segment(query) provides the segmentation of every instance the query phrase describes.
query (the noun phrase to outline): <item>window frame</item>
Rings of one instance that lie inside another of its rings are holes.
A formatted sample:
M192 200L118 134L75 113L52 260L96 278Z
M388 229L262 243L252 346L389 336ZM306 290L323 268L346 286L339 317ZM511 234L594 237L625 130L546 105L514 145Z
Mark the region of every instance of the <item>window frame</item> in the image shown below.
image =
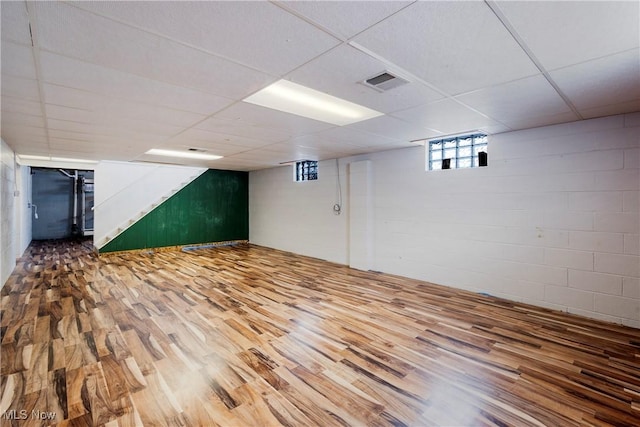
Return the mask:
M479 161L479 152L488 152L488 135L479 132L474 133L447 137L429 140L425 142L426 158L426 171L443 170L442 161L449 158L451 163L449 169L467 169L481 167ZM469 155L460 154L462 150L470 150ZM434 149L433 147L441 143L441 147ZM432 167L439 162L440 167ZM455 155L451 156L451 150L454 150ZM445 154L447 151L449 155Z
M303 161L298 161L293 165L294 167L293 174L294 182L302 182L318 180L318 161L312 160L301 160Z

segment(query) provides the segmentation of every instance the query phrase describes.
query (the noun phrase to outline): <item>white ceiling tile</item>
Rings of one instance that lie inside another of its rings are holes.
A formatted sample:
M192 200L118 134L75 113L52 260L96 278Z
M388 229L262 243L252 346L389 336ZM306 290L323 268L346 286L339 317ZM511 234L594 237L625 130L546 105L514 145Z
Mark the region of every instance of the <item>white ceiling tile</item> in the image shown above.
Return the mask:
M210 94L153 80L147 79L123 72L49 53L41 52L42 76L45 82L88 91L102 95L111 96L127 99L137 102L155 105L207 115L219 110L231 103L229 99Z
M31 46L31 37L29 27L29 18L26 6L26 2L20 1L1 1L0 6L1 23L0 27L1 37L3 41L12 41L27 46Z
M40 102L40 95L37 81L32 79L28 79L2 74L1 77L1 88L2 96L8 96Z
M31 137L46 138L46 131L44 127L34 127L22 124L13 123L3 123L2 130L2 134L13 135L18 135L16 134L25 135Z
M547 70L551 70L638 47L640 43L640 2L634 1L498 1L498 6L528 47Z
M504 121L508 119L557 114L571 112L570 108L546 79L542 75L538 75L519 80L457 96L456 99L488 116Z
M281 162L285 162L297 160L314 160L319 158L320 149L307 146L298 145L296 140L290 140L290 141L273 144L263 148L265 151L276 152L282 154L285 160ZM306 140L303 136L302 141Z
M110 151L114 151L131 156L137 156L142 153L139 149L129 146L121 141L120 143L100 142L92 141L94 140L86 141L73 139L55 138L50 138L50 146L52 150L60 150L90 153L107 153Z
M537 74L538 70L491 10L484 2L417 2L354 38L361 45L451 95L457 94Z
M91 111L81 109L50 104L45 106L46 114L48 118L53 119L68 121L73 121L77 122L90 124L95 123L95 121Z
M282 163L300 160L323 160L344 157L350 155L354 152L362 152L361 148L342 145L338 147L333 147L328 142L325 147L320 144L314 144L309 142L315 138L311 135L295 138L285 143L278 143L263 148L262 151L280 154L276 158L272 165L277 166Z
M304 149L310 150L316 157L321 159L336 158L357 154L369 153L394 148L408 147L413 144L406 142L400 142L379 138L372 138L368 143L364 139L364 133L359 136L353 129L343 134L339 131L329 135L324 132L308 135L299 136L291 139L288 143ZM269 150L273 149L273 146L265 147L265 149Z
M571 122L579 119L573 111L563 113L547 115L532 116L526 117L526 116L510 118L505 118L503 123L512 130L528 129L541 126ZM499 132L488 132L491 133L501 133Z
M8 123L27 126L40 128L44 128L44 120L41 115L29 115L7 111L3 111L1 119L3 123Z
M350 141L344 140L327 139L316 134L312 135L306 135L294 138L290 142L303 149L307 149L314 153L317 159L338 158L353 155L374 152L386 149L389 147L398 148L409 146L412 143L383 143L367 145L367 146L357 144ZM270 147L265 148L270 150Z
M48 156L50 155L50 151L48 147L48 143L44 142L38 142L24 141L26 142L21 142L19 146L19 150L15 150L16 154L23 155L33 155Z
M142 104L137 102L100 95L85 91L51 84L44 84L44 98L48 104L86 110L105 117L121 117L129 119L179 126L189 126L200 121L206 117L200 114L166 108L150 104Z
M108 153L112 151L129 156L136 156L141 154L141 152L138 148L131 147L121 142L119 143L97 143L94 141L83 141L63 139L51 138L50 146L52 150L66 150L79 151L89 153Z
M621 103L640 99L640 49L635 49L550 72L550 76L572 103L580 110Z
M11 97L3 96L1 103L1 108L3 112L11 112L23 114L28 115L32 115L41 116L42 114L41 104L38 102Z
M81 141L64 139L50 138L50 145L52 149L56 149L68 151L73 151L77 152L90 153L94 152L101 148L103 149L108 147L105 145L101 145L94 142L88 141ZM114 147L110 144L109 148L114 149Z
M103 144L110 143L113 141L112 137L101 135L64 131L51 129L49 133L50 138L54 141L66 140L82 142L92 141L97 144Z
M200 147L207 144L228 144L243 147L256 148L270 144L270 141L249 138L241 136L233 135L217 132L212 132L200 129L189 129L168 140L167 143L178 143L196 147Z
M488 135L491 135L510 131L513 128L508 127L505 125L489 125L487 126L482 126L478 128L479 131L484 133Z
M327 155L331 152L331 157L342 157L352 150L360 148L346 141L340 141L327 139L317 134L305 135L296 137L290 140L290 143L299 148L314 156L312 159L316 159ZM271 149L269 146L267 149Z
M291 162L298 160L319 160L322 158L328 158L323 151L318 148L314 148L297 145L293 142L289 141L290 142L274 144L264 148L263 150L280 154L276 163L275 161L272 166L277 166L281 163ZM332 152L331 157L344 157L345 154Z
M120 135L108 135L95 132L91 133L71 131L67 130L49 129L49 136L58 140L64 140L89 141L102 146L122 147L133 150L143 151L152 147L157 141L157 136L155 140L147 135L143 135L134 133L127 133L124 137Z
M274 75L281 75L295 68L339 43L337 39L320 30L269 2L102 2L78 2L76 6L107 16L111 17L200 48Z
M240 136L256 140L260 140L272 142L284 141L291 136L286 130L280 130L262 126L258 126L245 122L240 122L237 120L225 119L216 117L212 117L194 126L198 129L208 130L231 135Z
M610 105L605 105L593 108L585 109L579 111L583 118L587 119L607 116L621 114L636 112L640 111L640 99L639 99L626 102Z
M328 2L298 1L281 2L288 8L292 9L335 34L345 40L350 38L412 3L408 1L340 1Z
M349 125L348 127L383 136L392 139L407 142L442 135L442 132L425 127L420 123L411 123L388 115Z
M121 115L106 115L100 112L89 111L80 109L66 107L57 105L48 104L45 106L47 117L58 120L71 121L88 124L118 127L132 131L138 131L165 137L173 136L184 129L181 127L159 122L150 122Z
M106 157L104 156L110 156L110 160L119 161L125 161L129 160L127 154L122 152L116 152L112 154L113 149L104 148L96 149L89 151L82 149L72 149L74 148L65 149L65 147L60 147L56 148L52 148L51 151L53 157L69 158L100 161Z
M33 148L38 147L47 149L48 145L48 141L44 127L34 127L22 124L8 123L3 120L2 127L2 138L7 142L13 144L14 151L23 152L21 148L27 146Z
M122 141L133 144L143 140L151 145L159 144L166 139L166 137L147 132L145 131L135 130L107 125L83 123L71 121L60 120L48 118L49 130L55 130L82 134L104 136L112 137L114 142Z
M446 99L426 105L394 113L394 117L413 123L419 123L424 127L436 130L445 134L449 134L476 130L483 127L500 124L450 99Z
M333 127L334 125L271 109L243 102L240 102L215 115L215 117L235 121L240 125L251 125L271 128L286 132L290 135L298 135L308 133L316 132Z
M198 50L123 24L107 19L59 2L41 2L36 4L38 16L40 48L87 62L123 71L147 78L191 88L226 97L244 97L276 80L276 78ZM65 31L60 31L60 22L65 24Z
M36 70L31 47L8 42L2 42L1 58L2 70L3 74L29 79L36 79Z
M439 93L418 82L413 82L382 93L361 84L362 81L385 71L400 73L388 67L383 63L363 53L348 45L343 45L311 61L287 76L293 81L312 88L385 113L408 108L443 98Z
M401 144L405 142L400 139L393 139L384 136L347 127L339 127L313 134L317 136L326 140L333 141L340 143L347 143L350 145L360 147L367 147L384 146L392 144Z

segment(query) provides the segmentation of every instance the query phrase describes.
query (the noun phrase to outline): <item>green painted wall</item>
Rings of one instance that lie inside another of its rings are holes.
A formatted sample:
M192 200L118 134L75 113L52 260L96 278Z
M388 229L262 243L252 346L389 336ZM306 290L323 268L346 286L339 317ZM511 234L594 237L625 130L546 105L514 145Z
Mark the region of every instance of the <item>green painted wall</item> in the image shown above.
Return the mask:
M243 172L216 170L208 170L145 216L103 247L99 252L110 252L128 250L235 240L249 240L248 189L248 172Z

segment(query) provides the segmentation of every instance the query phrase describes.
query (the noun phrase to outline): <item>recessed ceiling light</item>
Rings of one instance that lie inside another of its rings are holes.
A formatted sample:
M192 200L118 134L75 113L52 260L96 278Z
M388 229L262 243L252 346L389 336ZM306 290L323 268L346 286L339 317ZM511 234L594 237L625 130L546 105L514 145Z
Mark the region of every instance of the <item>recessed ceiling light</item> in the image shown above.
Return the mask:
M329 123L341 126L354 123L383 115L383 113L371 109L286 80L281 80L244 99L245 102Z
M160 149L151 149L146 152L146 154L152 155L172 157L177 157L193 159L206 160L216 160L222 158L223 156L214 155L201 153L202 152L184 151L180 151Z

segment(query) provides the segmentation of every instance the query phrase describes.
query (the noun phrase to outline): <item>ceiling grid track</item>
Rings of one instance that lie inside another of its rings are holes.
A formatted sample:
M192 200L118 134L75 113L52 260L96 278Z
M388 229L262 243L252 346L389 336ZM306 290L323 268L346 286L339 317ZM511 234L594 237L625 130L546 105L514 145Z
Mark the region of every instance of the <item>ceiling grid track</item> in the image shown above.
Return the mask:
M35 23L36 12L35 12L33 4L30 2L25 2L25 8L26 6L29 22L29 31L31 38L31 42L32 46L31 50L35 66L35 71L40 101L40 107L44 124L44 130L49 152L48 154L51 155L53 151L51 145L51 141L49 131L49 125L46 110L44 89L43 80L41 73L40 53L38 41L38 34Z
M537 67L543 76L571 110L580 120L585 119L568 97L558 86L544 67L520 36L508 19L502 12L497 4L492 0L485 0L485 2L505 28L511 35L536 67Z

